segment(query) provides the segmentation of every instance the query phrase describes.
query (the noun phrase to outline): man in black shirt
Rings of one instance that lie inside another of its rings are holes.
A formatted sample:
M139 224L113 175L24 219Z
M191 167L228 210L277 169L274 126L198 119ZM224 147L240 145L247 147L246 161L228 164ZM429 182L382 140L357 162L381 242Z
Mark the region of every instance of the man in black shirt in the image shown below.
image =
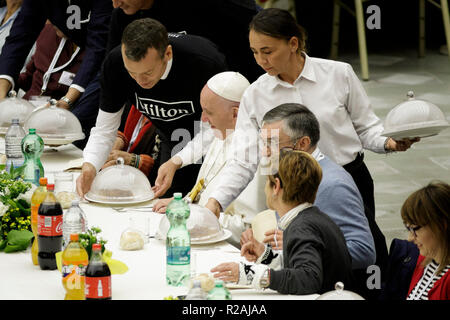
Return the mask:
M97 172L105 162L115 140L124 104L132 103L155 125L161 144L158 158L155 162L150 179L151 183L156 176L158 166L172 157L172 149L176 152L191 140L198 130L201 114L199 99L201 90L209 78L218 73L226 70L225 58L209 40L200 37L180 34L168 34L165 27L154 19L147 18L137 20L128 25L123 34L122 44L111 51L105 60L102 68L100 109L96 125L92 130L89 141L84 150L84 161L81 174L77 181L77 191L82 196L88 191ZM199 169L198 165L192 168L188 167L182 169L178 175L183 178L175 180L179 182L170 190L186 193L194 183Z
M171 32L184 32L205 37L214 42L225 55L230 69L242 73L251 83L265 72L256 63L249 46L248 35L248 27L252 18L258 11L254 0L197 0L193 1L179 0L113 0L114 9L112 16L107 48L108 52L120 43L123 31L128 24L137 19L148 17L159 21Z

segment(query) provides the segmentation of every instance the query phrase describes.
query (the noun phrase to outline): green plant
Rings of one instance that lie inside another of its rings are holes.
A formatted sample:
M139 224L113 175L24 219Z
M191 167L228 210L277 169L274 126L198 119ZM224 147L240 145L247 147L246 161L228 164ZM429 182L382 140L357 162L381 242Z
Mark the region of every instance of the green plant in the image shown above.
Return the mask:
M81 245L85 248L88 254L89 258L91 257L92 247L92 245L96 243L100 243L102 246L102 254L105 250L105 245L108 241L101 238L97 236L101 231L101 229L97 227L93 227L89 229L88 228L87 232L79 234L79 237Z

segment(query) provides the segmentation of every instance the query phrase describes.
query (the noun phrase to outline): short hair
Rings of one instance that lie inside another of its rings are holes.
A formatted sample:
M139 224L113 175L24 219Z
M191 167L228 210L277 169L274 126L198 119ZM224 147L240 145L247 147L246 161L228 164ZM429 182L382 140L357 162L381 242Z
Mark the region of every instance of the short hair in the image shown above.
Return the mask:
M405 224L411 224L419 226L429 226L436 238L442 250L443 256L438 269L438 274L444 269L446 265L450 263L450 234L449 230L450 226L450 185L439 181L432 181L426 186L412 193L405 201L401 209L401 216ZM424 264L427 264L432 259L425 259Z
M125 29L122 36L122 43L125 47L125 54L130 60L139 61L145 57L149 48L155 48L162 59L169 44L168 33L165 27L155 19L147 18L136 20L130 23Z
M306 51L306 45L307 35L305 29L296 22L295 18L290 13L289 11L277 8L268 8L261 11L255 15L249 25L249 30L254 30L254 31L271 37L288 41L293 37L297 37L299 42L299 51Z
M322 178L322 170L319 164L311 155L306 152L295 150L291 151L283 152L280 155L280 159L278 173L274 175L269 175L268 178L271 186L275 185L275 178L279 178L283 192L282 200L287 203L301 204L307 202L314 203L319 185Z
M318 121L314 114L304 105L296 103L285 103L274 108L266 113L263 118L263 124L266 123L270 124L275 122L282 121L282 129L291 139L293 143L299 138L303 136L307 136L310 138L312 147L316 146L320 139L320 126Z

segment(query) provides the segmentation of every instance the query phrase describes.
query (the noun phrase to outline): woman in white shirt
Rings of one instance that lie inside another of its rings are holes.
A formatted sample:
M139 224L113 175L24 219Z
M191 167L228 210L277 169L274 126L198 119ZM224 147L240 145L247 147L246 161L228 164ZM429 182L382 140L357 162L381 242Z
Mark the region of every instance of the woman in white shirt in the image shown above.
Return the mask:
M275 8L261 10L253 19L250 25L249 42L256 61L266 72L247 88L242 98L233 141L236 156L222 172L220 185L211 196L206 206L214 212L226 207L242 190L253 177L260 159L257 134L262 126L262 118L266 112L283 103L299 103L308 107L318 119L321 129L320 149L335 162L343 166L352 176L361 193L374 237L382 244L384 237L375 222L374 188L372 178L363 161L363 148L379 153L407 150L417 139L398 141L381 136L383 126L380 120L374 113L367 95L351 66L347 63L310 57L305 52L305 33L303 29L287 11ZM258 154L258 161L250 161L239 155L254 154ZM387 258L387 248L384 253ZM298 141L292 141L293 145Z

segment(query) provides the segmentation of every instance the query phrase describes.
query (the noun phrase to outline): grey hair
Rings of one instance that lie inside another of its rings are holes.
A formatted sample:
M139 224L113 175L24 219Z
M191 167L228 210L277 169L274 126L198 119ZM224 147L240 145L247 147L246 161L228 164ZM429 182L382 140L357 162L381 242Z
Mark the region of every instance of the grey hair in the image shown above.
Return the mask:
M312 147L316 146L320 139L320 126L318 121L314 114L304 105L296 103L285 103L274 108L266 113L263 118L263 126L266 122L268 124L280 121L282 121L282 129L291 139L292 143L295 143L300 137L307 136L310 138Z

